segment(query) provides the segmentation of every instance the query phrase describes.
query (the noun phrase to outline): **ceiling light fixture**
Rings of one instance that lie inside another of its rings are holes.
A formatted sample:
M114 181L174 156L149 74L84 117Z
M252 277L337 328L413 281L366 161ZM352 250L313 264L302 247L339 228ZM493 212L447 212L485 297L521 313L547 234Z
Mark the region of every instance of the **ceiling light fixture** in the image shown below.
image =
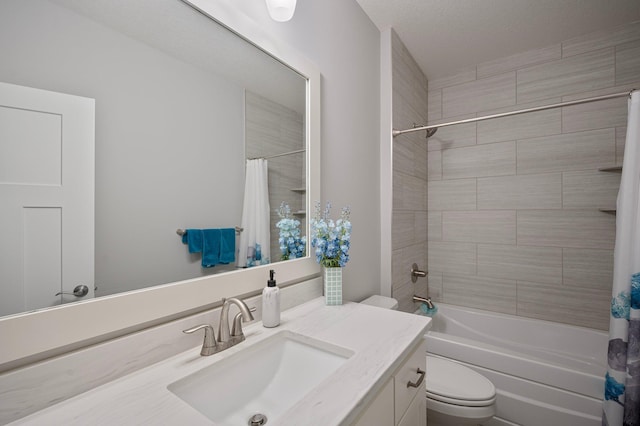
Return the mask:
M274 20L280 22L284 22L289 21L292 17L294 13L296 5L296 0L266 0L266 3L270 17Z

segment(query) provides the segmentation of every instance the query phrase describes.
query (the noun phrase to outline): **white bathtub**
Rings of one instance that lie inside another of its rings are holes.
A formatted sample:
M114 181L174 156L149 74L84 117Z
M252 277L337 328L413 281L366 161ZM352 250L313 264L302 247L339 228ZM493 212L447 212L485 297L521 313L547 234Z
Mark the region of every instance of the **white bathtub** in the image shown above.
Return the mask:
M485 425L564 426L599 426L601 422L602 401L606 364L608 337L607 333L585 328L438 303L438 313L434 316L431 330L427 333L427 347L429 353L459 362L479 372L492 381L496 387L498 393L496 418Z

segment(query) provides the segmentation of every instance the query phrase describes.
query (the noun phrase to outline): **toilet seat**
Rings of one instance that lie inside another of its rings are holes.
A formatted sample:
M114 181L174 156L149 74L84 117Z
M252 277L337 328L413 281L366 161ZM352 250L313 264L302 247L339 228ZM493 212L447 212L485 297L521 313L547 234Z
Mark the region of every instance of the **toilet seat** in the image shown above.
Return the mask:
M486 378L480 374L464 366L448 360L427 355L426 381L426 388L427 398L446 404L451 404L463 407L486 407L494 404L496 399L495 386Z

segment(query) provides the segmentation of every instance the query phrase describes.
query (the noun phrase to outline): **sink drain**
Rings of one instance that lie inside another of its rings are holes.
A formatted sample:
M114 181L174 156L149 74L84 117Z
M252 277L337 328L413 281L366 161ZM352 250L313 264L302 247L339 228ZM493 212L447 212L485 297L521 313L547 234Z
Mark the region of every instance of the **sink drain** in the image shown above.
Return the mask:
M267 423L267 418L265 415L258 413L259 414L254 414L249 420L248 425L251 426L259 426L263 425Z

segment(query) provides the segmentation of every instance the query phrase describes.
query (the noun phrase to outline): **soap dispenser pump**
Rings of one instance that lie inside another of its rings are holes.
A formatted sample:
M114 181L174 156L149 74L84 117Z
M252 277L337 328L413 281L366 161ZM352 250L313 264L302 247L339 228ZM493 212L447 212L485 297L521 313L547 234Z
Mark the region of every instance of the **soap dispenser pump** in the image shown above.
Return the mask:
M274 278L275 272L272 268L270 271L269 281L268 279L267 284L262 293L262 318L263 326L270 328L278 326L280 323L280 291Z

